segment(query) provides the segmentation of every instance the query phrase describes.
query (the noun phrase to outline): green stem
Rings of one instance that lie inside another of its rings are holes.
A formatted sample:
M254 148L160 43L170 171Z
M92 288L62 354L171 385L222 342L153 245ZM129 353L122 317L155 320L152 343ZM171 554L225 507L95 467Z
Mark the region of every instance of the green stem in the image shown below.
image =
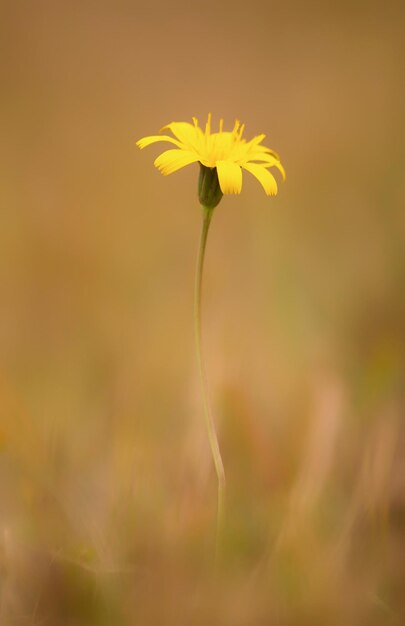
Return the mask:
M218 488L217 526L216 533L216 554L218 554L218 547L223 523L224 509L225 485L225 475L223 463L221 455L213 416L208 394L208 385L202 352L201 329L201 303L202 281L203 270L207 238L213 210L203 207L203 220L197 262L195 278L194 307L194 316L196 349L200 380L203 399L205 423L217 478Z

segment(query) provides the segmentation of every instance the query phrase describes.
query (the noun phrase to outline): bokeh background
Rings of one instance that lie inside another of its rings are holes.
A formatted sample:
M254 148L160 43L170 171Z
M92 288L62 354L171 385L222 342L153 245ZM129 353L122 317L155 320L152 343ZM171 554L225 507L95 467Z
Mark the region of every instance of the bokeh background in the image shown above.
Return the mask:
M405 531L404 397L405 351L405 167L404 8L401 2L272 2L268 1L140 3L133 0L2 2L0 6L0 182L0 626L204 624L233 625L371 625L404 623ZM288 177L277 198L268 199L247 172L241 197L225 197L215 212L208 246L204 290L203 333L211 391L228 479L227 514L218 570L213 572L216 484L204 428L193 342L193 275L201 218L196 196L198 168L194 165L164 179L152 165L160 145L140 152L134 142L174 120L206 119L208 111L231 127L236 117L246 123L246 137L265 132L267 145L280 152Z

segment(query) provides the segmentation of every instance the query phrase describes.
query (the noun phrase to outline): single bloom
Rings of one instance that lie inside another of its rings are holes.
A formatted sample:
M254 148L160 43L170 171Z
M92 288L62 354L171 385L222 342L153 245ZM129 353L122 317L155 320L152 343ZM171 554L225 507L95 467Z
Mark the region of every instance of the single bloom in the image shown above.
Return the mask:
M278 169L285 181L285 171L277 154L272 150L262 145L265 135L261 134L248 141L243 138L244 125L236 120L232 131L223 131L223 119L220 120L218 132L211 132L211 115L210 113L204 130L200 129L197 118L193 118L193 124L186 122L173 122L162 128L161 131L169 131L174 136L164 135L147 136L137 141L137 146L141 149L158 142L169 142L177 147L165 151L156 158L154 164L163 175L168 175L192 163L199 162L204 170L208 168L216 171L221 194L240 194L242 189L242 169L249 171L261 184L267 195L277 195L277 181L269 170L274 167Z

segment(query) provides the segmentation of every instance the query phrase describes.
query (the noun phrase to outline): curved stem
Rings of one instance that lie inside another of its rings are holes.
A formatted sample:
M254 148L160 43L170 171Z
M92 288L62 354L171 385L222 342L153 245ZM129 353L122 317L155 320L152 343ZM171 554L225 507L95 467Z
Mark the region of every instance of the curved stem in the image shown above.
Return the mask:
M216 473L218 485L217 531L216 534L216 553L218 553L218 545L222 527L224 511L225 481L225 474L216 431L215 424L208 395L208 385L202 352L201 329L201 303L202 281L203 270L207 238L213 210L203 207L203 220L197 262L195 278L194 307L194 316L196 349L198 365L204 409L204 413L206 428Z

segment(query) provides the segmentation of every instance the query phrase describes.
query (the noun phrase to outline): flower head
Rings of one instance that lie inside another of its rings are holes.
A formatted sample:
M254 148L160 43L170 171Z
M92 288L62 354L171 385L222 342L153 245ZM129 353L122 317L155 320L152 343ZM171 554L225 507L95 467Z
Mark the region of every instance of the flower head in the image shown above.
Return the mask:
M163 175L168 175L192 163L199 162L203 169L216 170L211 174L216 174L221 194L240 194L242 187L242 169L249 171L262 185L267 195L277 195L277 182L269 169L273 167L277 168L285 180L285 171L278 156L275 152L261 144L266 135L258 135L247 141L242 137L245 125L236 120L232 131L223 131L223 119L220 120L218 132L211 132L211 115L210 113L204 131L199 127L197 118L193 118L193 124L186 122L172 122L160 130L165 131L170 131L173 136L165 135L148 136L137 141L137 146L141 149L158 142L168 142L173 144L177 147L165 151L156 158L154 164Z

